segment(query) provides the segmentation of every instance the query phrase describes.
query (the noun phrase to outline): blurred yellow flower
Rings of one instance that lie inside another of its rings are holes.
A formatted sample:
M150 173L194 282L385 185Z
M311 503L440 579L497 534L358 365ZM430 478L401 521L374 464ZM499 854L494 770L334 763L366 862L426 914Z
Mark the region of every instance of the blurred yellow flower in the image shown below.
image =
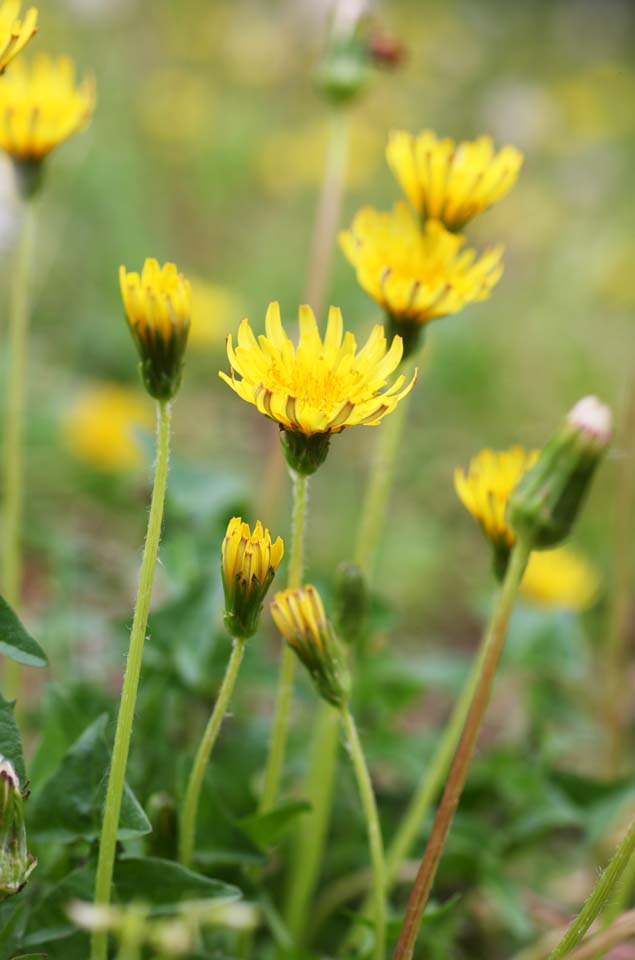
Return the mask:
M211 283L199 278L191 278L192 304L192 315L188 342L193 347L207 347L226 342L227 330L243 313L241 301L232 290L219 284Z
M522 477L535 462L539 454L539 450L527 451L522 446L514 446L505 451L481 450L470 462L467 474L459 467L455 468L454 478L455 488L460 500L480 525L484 533L496 548L508 549L515 543L515 535L507 521L507 508L510 497Z
M227 349L231 367L231 377L220 371L220 376L238 395L286 430L306 435L338 433L349 426L378 424L412 388L417 375L404 387L405 377L400 375L386 391L387 379L398 367L402 354L402 339L395 336L389 351L382 326L376 325L363 348L358 353L355 337L351 332L344 333L340 309L331 306L324 341L320 336L314 314L308 305L299 309L300 336L297 350L287 336L281 322L279 304L274 302L269 306L266 317L266 335L256 339L246 318L240 325L236 350L229 336Z
M143 83L138 94L138 109L142 125L148 135L154 139L171 143L200 143L202 134L210 120L213 104L213 96L206 78L186 70L170 68L152 72Z
M21 0L3 0L0 6L0 73L4 72L8 65L33 37L37 31L38 10L33 7L28 9L23 20L19 19Z
M488 208L507 193L515 183L523 160L522 154L515 146L505 146L497 154L490 136L483 136L474 141L457 142L450 138L439 139L431 130L425 130L416 136L405 131L394 131L390 134L387 149L387 161L405 193L423 219L440 220L448 229L459 230L475 216Z
M182 375L183 357L189 333L191 312L191 286L173 263L166 263L162 268L155 258L146 258L141 274L127 271L123 265L119 271L120 286L127 321L139 352L144 383L150 395L160 400L171 399L178 389Z
M581 555L569 547L564 546L553 550L532 552L521 586L521 592L525 597L542 605L581 611L590 608L598 597L601 582L597 570Z
M91 385L80 394L65 415L63 426L63 438L68 449L77 459L105 471L123 471L139 466L143 461L142 447L135 433L140 429L152 429L153 415L151 406L144 395L135 389L113 383Z
M16 160L25 161L41 160L58 145L86 126L92 115L95 104L95 90L92 78L86 78L76 86L75 66L67 56L55 59L41 53L30 64L18 59L0 83L0 147Z
M349 231L340 232L339 241L345 254L356 270L358 281L365 291L393 317L421 324L434 318L457 312L469 303L486 299L503 272L501 246L489 249L480 257L470 248L463 250L464 238L448 231L437 221L428 221L422 229L415 215L404 201L395 205L391 213L383 213L369 207L358 212Z

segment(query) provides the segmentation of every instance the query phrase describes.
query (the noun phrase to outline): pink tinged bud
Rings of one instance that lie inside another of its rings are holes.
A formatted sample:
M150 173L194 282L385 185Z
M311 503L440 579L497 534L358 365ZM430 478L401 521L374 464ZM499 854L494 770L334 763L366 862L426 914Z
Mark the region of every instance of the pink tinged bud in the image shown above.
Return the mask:
M609 443L612 433L612 415L609 407L601 402L594 396L587 396L576 403L567 416L567 420L570 425L587 433L594 438L604 447Z

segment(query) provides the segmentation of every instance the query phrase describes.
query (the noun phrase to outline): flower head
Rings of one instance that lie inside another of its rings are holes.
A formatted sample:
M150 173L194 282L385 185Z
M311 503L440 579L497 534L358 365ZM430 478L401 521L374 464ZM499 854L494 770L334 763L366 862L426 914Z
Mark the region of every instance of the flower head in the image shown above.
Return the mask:
M225 597L225 620L228 630L233 637L245 639L253 635L257 629L264 599L284 554L284 544L280 537L273 543L268 529L263 530L262 523L258 521L252 534L248 525L237 516L229 522L223 543L221 568Z
M488 208L509 191L516 181L523 159L521 152L513 146L505 146L497 154L490 136L482 136L475 140L457 143L449 138L440 139L429 129L416 135L404 131L391 132L387 148L388 163L408 198L424 220L439 220L450 230L459 230L471 219Z
M139 465L143 459L142 447L135 434L141 429L151 429L153 421L151 405L146 396L138 389L133 389L117 383L92 384L80 394L64 417L63 435L70 452L80 460L105 471L124 471Z
M17 773L9 760L0 755L0 901L18 893L25 885L30 875L37 865L37 861L27 850L27 845L23 806L24 800Z
M521 585L521 593L528 599L543 606L554 607L576 611L582 611L591 607L597 598L600 588L600 580L597 570L580 554L565 545L552 550L532 551Z
M256 339L246 318L240 325L236 350L229 336L227 349L231 367L231 377L220 371L221 378L241 397L269 418L277 422L285 433L285 451L292 467L303 473L312 473L327 454L329 436L354 425L377 425L412 388L417 374L406 385L404 376L399 376L386 390L388 379L400 363L403 348L400 337L395 337L389 350L382 326L375 326L366 344L358 351L354 334L344 331L341 312L335 307L330 309L325 337L321 339L313 312L308 306L301 306L299 312L300 338L296 349L281 324L279 303L271 303L266 316L266 334Z
M15 160L28 163L41 161L55 147L86 126L92 115L96 103L93 78L86 78L76 85L75 66L67 56L55 59L41 53L30 65L19 59L2 80L0 87L0 147Z
M38 10L32 7L27 10L24 20L19 19L21 0L3 0L0 6L0 74L4 71L9 64L34 36L37 31Z
M191 286L173 263L166 263L162 268L154 258L147 258L140 275L135 272L128 273L123 265L119 272L121 291L127 320L141 359L141 370L145 386L150 395L161 400L171 400L178 390L182 378L183 359L189 331L191 310Z
M486 299L502 274L502 246L489 249L479 259L473 249L462 250L464 238L449 232L438 222L428 221L422 229L416 217L405 202L398 202L390 213L383 213L369 207L358 211L350 230L340 232L339 239L343 251L356 270L358 281L365 291L395 319L409 323L423 324L435 318L457 312L470 303Z
M477 521L494 548L496 572L500 574L504 571L511 548L514 544L516 537L508 519L508 505L510 497L520 480L537 459L539 451L527 451L519 445L503 451L481 450L470 462L467 473L460 467L456 468L454 476L455 489L462 503Z
M314 586L308 585L301 588L285 590L276 594L271 604L272 617L283 637L292 647L309 672L321 696L335 706L342 706L349 697L350 680L338 641L328 621L320 595Z

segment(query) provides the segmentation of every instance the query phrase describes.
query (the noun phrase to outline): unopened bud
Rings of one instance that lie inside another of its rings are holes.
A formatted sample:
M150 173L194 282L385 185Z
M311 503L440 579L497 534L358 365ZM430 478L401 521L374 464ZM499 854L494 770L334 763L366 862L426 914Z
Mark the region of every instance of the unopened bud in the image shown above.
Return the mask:
M586 397L577 403L569 413L561 427L541 452L535 464L522 479L510 499L509 512L510 523L517 535L526 539L533 548L540 549L555 546L569 535L589 487L592 476L611 439L611 414L609 408L594 397Z
M11 762L0 756L0 900L4 900L20 891L26 884L30 875L37 865L37 861L27 850L26 832L24 821L24 800L20 787L19 779Z
M338 636L350 647L358 650L362 646L367 631L369 608L369 596L367 584L362 570L356 563L344 562L337 567L336 575L334 609L334 622Z
M254 635L257 630L264 600L284 553L284 544L280 537L273 543L268 529L264 529L258 520L252 535L249 525L236 516L229 523L223 543L221 568L225 598L225 624L232 637L244 640Z

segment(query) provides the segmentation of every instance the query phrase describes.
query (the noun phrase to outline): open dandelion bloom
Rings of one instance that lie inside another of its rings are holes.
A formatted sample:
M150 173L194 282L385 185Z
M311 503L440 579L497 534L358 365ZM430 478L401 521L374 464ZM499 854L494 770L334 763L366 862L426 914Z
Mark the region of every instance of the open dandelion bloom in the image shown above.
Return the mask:
M600 586L600 577L594 567L581 555L567 546L548 551L532 551L521 585L521 593L528 599L541 605L576 611L582 611L591 607L598 597Z
M256 632L264 599L284 554L284 544L280 537L272 543L270 533L258 520L252 534L248 525L239 517L235 517L229 522L223 543L221 567L225 598L225 621L230 634L235 637L247 638Z
M396 336L388 350L382 326L375 326L366 344L358 351L354 334L343 331L343 322L340 310L331 306L324 340L320 336L314 314L308 306L301 306L299 312L300 338L296 349L286 334L281 322L279 304L273 302L268 309L265 322L266 334L256 339L246 318L240 325L236 350L229 336L227 349L231 368L231 377L220 371L220 376L237 394L286 430L288 443L296 443L297 438L326 438L351 426L378 424L412 388L417 374L407 384L401 375L387 388L388 379L398 366L402 356L402 340Z
M309 672L321 696L335 706L340 706L347 699L350 682L339 645L328 620L320 594L314 586L309 584L303 587L282 591L276 594L271 604L272 617L281 634L293 649Z
M24 19L19 19L21 0L4 0L0 5L0 73L3 73L8 65L33 37L37 31L38 10L32 7L28 9Z
M184 354L190 325L191 305L191 288L188 282L173 263L166 263L162 268L155 258L147 258L141 273L129 272L121 265L119 273L121 292L127 320L141 358L143 380L150 395L161 400L169 400L176 394L181 380Z
M503 568L516 538L508 520L508 502L517 484L537 459L539 451L527 451L519 445L503 451L481 450L470 462L467 473L460 467L456 468L454 476L455 489L462 503L480 525L485 535L491 542ZM495 568L500 572L498 563Z
M457 312L469 303L486 299L502 274L501 245L488 250L479 258L473 249L462 250L465 239L448 231L439 223L430 221L422 229L416 217L405 202L400 202L387 214L368 207L357 212L350 230L340 232L339 239L343 251L356 270L358 281L365 291L396 320L422 325L434 318Z
M488 208L507 193L515 183L523 160L521 152L513 146L506 146L496 153L491 137L483 136L473 141L456 142L449 138L440 139L429 129L417 135L404 131L395 131L390 134L387 150L387 161L405 193L423 219L439 220L452 230L460 229L475 216Z
M152 430L153 420L151 405L142 392L114 383L92 385L81 393L65 415L63 426L63 435L67 448L79 460L106 471L125 471L138 466L143 462L142 446L137 435L140 430Z
M0 83L0 147L16 160L25 162L42 160L51 150L84 127L92 115L95 103L94 83L89 77L77 85L73 61L66 57L55 59L40 54L30 65L18 59Z

